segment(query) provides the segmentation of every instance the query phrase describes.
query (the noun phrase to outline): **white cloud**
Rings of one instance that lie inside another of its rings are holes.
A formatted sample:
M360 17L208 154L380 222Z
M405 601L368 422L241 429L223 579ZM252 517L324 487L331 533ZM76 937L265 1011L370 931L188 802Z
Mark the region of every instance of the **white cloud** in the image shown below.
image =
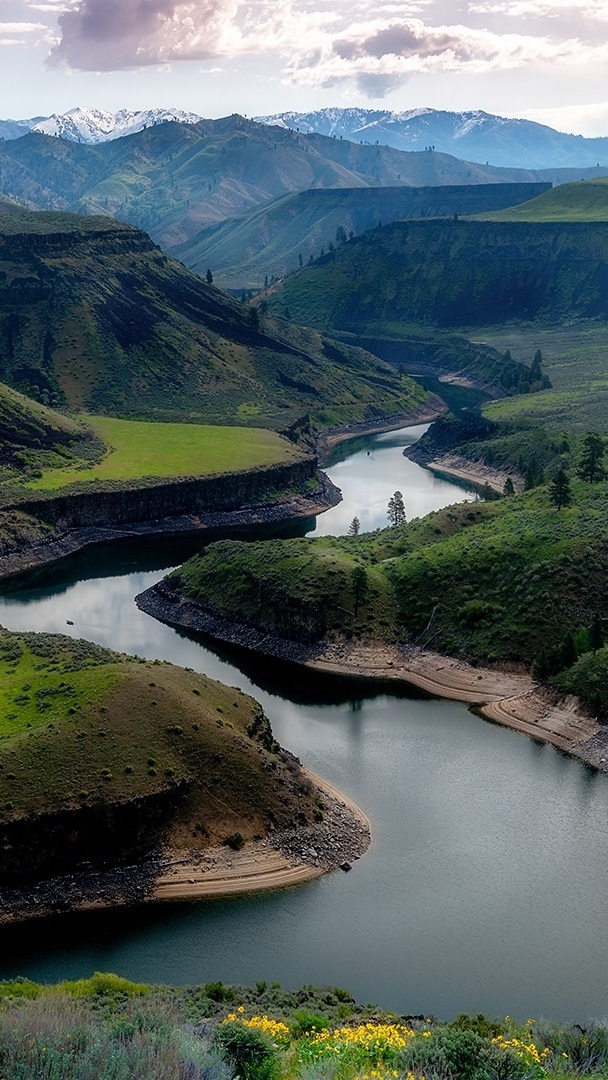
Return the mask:
M0 22L0 34L5 33L23 33L34 32L47 29L44 24L27 22Z

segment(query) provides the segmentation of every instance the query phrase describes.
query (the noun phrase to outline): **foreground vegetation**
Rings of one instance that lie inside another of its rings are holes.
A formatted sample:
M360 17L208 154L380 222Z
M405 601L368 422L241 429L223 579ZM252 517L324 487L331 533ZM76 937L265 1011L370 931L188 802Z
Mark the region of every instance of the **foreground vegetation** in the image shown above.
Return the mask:
M0 984L0 1073L5 1080L148 1080L292 1080L549 1080L608 1076L608 1028L601 1023L567 1024L528 1020L524 1023L463 1014L448 1024L424 1017L402 1017L357 1004L346 989L305 987L293 992L260 981L253 990L215 982L188 989L135 984L114 975L100 975L47 988L22 979Z

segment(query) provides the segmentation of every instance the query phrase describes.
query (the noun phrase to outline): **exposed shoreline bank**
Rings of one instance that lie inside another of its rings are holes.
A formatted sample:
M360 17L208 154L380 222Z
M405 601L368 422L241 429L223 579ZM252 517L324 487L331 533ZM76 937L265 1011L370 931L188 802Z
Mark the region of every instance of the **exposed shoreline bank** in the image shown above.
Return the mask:
M150 615L173 626L195 630L223 643L328 674L397 683L404 687L413 686L432 695L463 702L476 707L485 718L549 744L602 771L608 772L608 728L587 714L581 702L573 696L559 698L548 690L537 685L527 673L477 667L460 660L412 646L402 646L378 641L338 643L320 642L308 645L269 635L198 603L183 598L160 582L135 598L138 607Z
M318 490L309 494L298 493L277 501L252 505L236 510L194 513L150 521L59 530L43 541L0 556L0 581L43 568L95 545L139 537L146 538L193 534L207 535L211 538L229 531L240 532L284 525L322 513L341 502L341 494L324 473L320 473Z
M478 462L473 462L458 454L445 454L430 461L423 466L436 474L471 483L476 488L483 488L486 484L494 491L502 495L506 480L510 477L516 494L524 491L524 479L516 473L497 469Z
M365 853L371 841L371 827L366 815L352 800L316 775L304 769L311 782L318 788L324 807L323 820L313 825L275 831L258 841L248 841L239 852L220 845L194 852L165 849L135 864L85 872L17 885L0 885L0 926L12 925L60 914L228 896L288 887L301 884L338 869L347 869Z

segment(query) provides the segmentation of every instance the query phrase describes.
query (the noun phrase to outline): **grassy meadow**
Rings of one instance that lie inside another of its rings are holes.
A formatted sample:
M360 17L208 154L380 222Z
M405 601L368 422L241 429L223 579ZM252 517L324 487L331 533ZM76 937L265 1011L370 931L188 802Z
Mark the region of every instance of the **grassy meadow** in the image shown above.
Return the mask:
M608 221L608 176L595 179L579 181L560 185L520 205L497 211L476 215L479 220L545 222L601 222Z
M243 470L257 466L296 460L302 455L290 442L274 432L263 429L213 426L182 423L157 423L88 415L82 418L108 448L107 454L98 462L42 470L42 475L30 480L26 486L35 490L57 490L75 482L140 479L144 477L159 477L198 476Z

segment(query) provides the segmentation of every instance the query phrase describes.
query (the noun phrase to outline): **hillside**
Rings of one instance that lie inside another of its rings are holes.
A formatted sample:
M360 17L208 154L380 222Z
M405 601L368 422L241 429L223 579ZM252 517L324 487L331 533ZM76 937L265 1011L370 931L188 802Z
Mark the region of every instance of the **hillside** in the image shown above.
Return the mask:
M0 483L18 475L23 479L30 474L34 475L43 468L64 467L79 468L86 464L91 465L101 457L105 448L103 443L90 428L21 395L0 383Z
M602 222L567 222L554 225L550 222L415 221L384 226L357 237L272 288L267 298L272 310L289 309L292 318L322 328L368 335L376 333L388 336L398 328L411 328L411 324L448 328L500 325L517 319L551 324L578 318L605 318L608 314L608 226Z
M418 387L360 349L331 344L315 331L255 315L163 254L145 233L107 218L25 212L0 215L0 379L22 392L50 404L75 410L154 419L285 427L307 412L320 424L341 423L410 410L425 397Z
M70 637L0 631L0 657L2 717L0 723L0 769L5 797L0 810L0 876L3 881L75 869L80 861L139 859L159 844L196 851L239 833L245 840L269 830L313 822L319 798L293 758L280 750L260 705L239 691L166 663L140 661Z
M34 133L0 144L0 196L8 197L28 208L111 215L147 230L166 250L185 242L202 229L239 215L289 192L320 188L345 188L391 186L423 186L547 181L557 183L581 178L581 170L546 170L541 173L525 168L504 169L462 161L438 152L407 152L263 125L237 115L218 120L205 120L195 124L162 123L117 140L90 146Z
M525 206L515 206L482 216L490 220L568 222L582 221L587 222L608 220L608 177L566 184L532 198Z
M523 161L528 168L567 167L608 165L608 137L590 138L558 131L546 125L520 118L510 118L489 114L481 110L454 112L429 108L418 108L400 112L351 108L327 108L307 113L289 112L256 118L265 123L272 123L305 132L314 132L358 142L377 143L408 151L424 150L430 145L438 151L473 161L490 163L495 166L518 167Z
M352 233L358 234L376 226L403 219L478 214L532 199L546 189L546 184L502 184L496 183L458 186L313 189L282 196L240 217L202 231L186 243L175 248L174 255L203 276L207 267L213 267L214 279L225 289L261 288L269 280L281 277L314 259L323 251L344 241Z
M528 665L542 653L558 655L568 634L578 641L581 653L589 648L589 629L595 615L608 622L606 542L608 524L604 484L574 482L572 505L560 511L551 503L546 485L517 497L491 502L454 506L398 527L355 537L275 541L249 544L229 540L214 544L172 573L165 583L179 597L203 603L205 610L220 613L226 627L232 620L267 634L309 645L334 642L379 641L421 645L475 663L516 661Z

